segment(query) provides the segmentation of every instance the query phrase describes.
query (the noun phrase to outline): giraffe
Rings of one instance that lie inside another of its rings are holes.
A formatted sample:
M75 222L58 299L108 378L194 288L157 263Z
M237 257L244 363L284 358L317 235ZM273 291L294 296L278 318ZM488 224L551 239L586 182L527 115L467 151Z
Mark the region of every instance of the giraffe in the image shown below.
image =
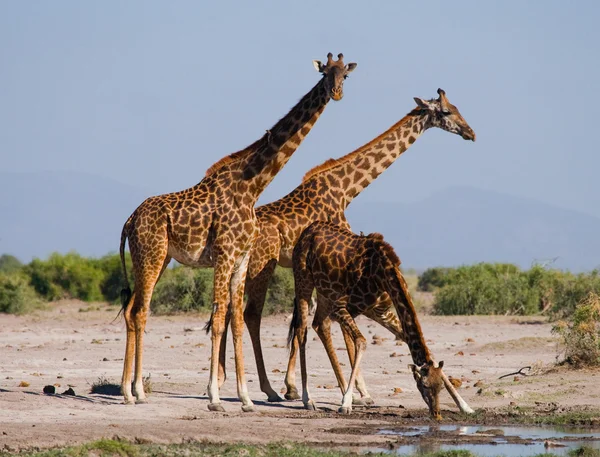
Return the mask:
M256 211L260 232L251 252L246 285L247 304L244 315L253 346L261 390L267 395L269 401L283 401L270 384L264 362L260 338L261 317L269 282L277 264L290 269L292 251L303 230L313 221L328 220L349 228L344 212L353 199L384 171L430 127L437 127L475 142L475 134L455 106L450 103L444 91L438 88L438 99L426 101L415 97L418 106L390 128L360 148L338 159L330 159L306 173L301 184L290 193L277 201L258 207ZM374 310L370 317L382 324L391 326L400 332L396 337L401 339L401 328L388 300L384 295L382 305ZM363 383L358 388L366 403L373 403ZM285 396L287 400L300 398L297 391L292 390L287 382L288 387ZM224 365L224 347L220 357ZM289 375L294 376L293 367Z
M352 369L339 412L351 413L353 387L367 342L353 319L358 315L370 312L377 304L377 299L385 292L394 306L402 326L403 334L414 363L409 365L418 388L429 409L430 415L437 420L441 419L439 393L445 385L454 400L463 412L473 412L456 391L442 370L443 361L436 365L426 344L408 288L399 268L400 260L390 245L377 233L362 236L356 235L347 229L330 222L318 221L310 225L302 234L293 252L293 266L295 285L294 316L290 325L289 342L297 337L299 344L303 393L302 399L306 409L316 409L307 385L306 351L308 308L310 299L315 288L322 298L318 303L312 325L316 332L320 334L322 325L328 326L329 319L337 321L344 330L345 339L351 360ZM340 371L333 345L325 347L337 377Z
M122 301L127 333L123 373L121 388L125 403L146 402L142 379L143 336L153 290L162 273L172 258L183 264L198 267L214 266L214 285L213 308L209 324L212 344L210 378L208 387L209 411L223 411L219 396L218 373L218 360L226 313L231 311L238 395L244 411L253 411L253 404L248 395L244 372L242 349L243 317L242 313L243 289L251 247L258 233L254 206L261 193L296 150L322 113L330 99L341 100L343 96L343 81L356 66L355 62L344 65L342 53L336 62L329 52L326 64L314 60L314 67L322 74L322 78L290 111L258 140L246 148L223 158L211 166L200 183L188 189L147 199L133 212L124 225L121 237L120 251L124 278L127 284L127 277L124 259L124 245L128 238L132 260L135 282L134 293L128 286L122 290ZM131 386L131 378L134 355L135 369L133 392Z

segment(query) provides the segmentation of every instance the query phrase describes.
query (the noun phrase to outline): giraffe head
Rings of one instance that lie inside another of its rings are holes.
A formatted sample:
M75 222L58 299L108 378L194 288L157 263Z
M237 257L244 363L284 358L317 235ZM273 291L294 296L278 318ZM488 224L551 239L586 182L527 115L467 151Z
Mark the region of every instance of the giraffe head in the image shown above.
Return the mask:
M441 420L442 417L440 412L439 397L439 393L444 386L443 374L442 370L443 364L441 360L436 368L432 359L419 367L413 364L408 365L412 372L418 388L424 400L429 407L430 415L436 420Z
M314 60L313 63L317 71L323 74L323 77L325 81L325 88L327 93L333 100L338 101L343 98L343 84L349 73L355 69L357 65L356 63L350 63L344 66L343 59L343 54L338 54L338 60L334 62L332 53L328 53L327 58L327 63L325 64L318 60Z
M463 139L475 141L476 137L475 133L462 116L457 108L449 102L443 89L438 89L439 96L437 99L425 100L415 97L414 99L420 110L425 111L429 113L429 126L438 127L451 133L460 135Z

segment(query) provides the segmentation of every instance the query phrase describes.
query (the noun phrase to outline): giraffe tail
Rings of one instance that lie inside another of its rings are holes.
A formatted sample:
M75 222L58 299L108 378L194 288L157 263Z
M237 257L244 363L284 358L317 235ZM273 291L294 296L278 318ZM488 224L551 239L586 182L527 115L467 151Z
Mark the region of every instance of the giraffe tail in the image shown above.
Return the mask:
M122 307L121 312L125 310L130 300L132 295L132 291L130 287L127 272L125 257L125 243L127 239L128 235L128 230L130 223L131 219L130 217L124 225L122 230L120 244L120 256L123 276L123 280L125 287L121 290L120 294Z
M290 348L294 339L296 335L296 328L299 318L299 310L298 303L296 298L294 298L294 304L293 313L288 333L287 344L288 349Z

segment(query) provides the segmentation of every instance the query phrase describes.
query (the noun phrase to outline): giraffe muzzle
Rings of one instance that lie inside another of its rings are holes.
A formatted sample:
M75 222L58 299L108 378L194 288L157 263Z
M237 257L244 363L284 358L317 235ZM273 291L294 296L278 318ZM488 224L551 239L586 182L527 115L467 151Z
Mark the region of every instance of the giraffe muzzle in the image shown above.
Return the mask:
M331 97L334 101L338 101L342 99L343 98L343 94L342 90L332 89L331 92Z

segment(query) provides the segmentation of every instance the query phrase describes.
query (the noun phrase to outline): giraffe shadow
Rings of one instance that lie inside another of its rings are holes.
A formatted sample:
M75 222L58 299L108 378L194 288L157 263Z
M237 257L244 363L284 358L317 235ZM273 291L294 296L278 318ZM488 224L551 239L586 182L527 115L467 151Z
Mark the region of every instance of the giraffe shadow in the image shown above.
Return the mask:
M114 401L107 401L106 397L102 398L102 397L97 398L79 395L48 394L30 391L24 391L22 392L28 395L39 396L45 396L59 399L63 400L80 401L92 403L96 404L113 405L118 403L114 399L110 399Z

